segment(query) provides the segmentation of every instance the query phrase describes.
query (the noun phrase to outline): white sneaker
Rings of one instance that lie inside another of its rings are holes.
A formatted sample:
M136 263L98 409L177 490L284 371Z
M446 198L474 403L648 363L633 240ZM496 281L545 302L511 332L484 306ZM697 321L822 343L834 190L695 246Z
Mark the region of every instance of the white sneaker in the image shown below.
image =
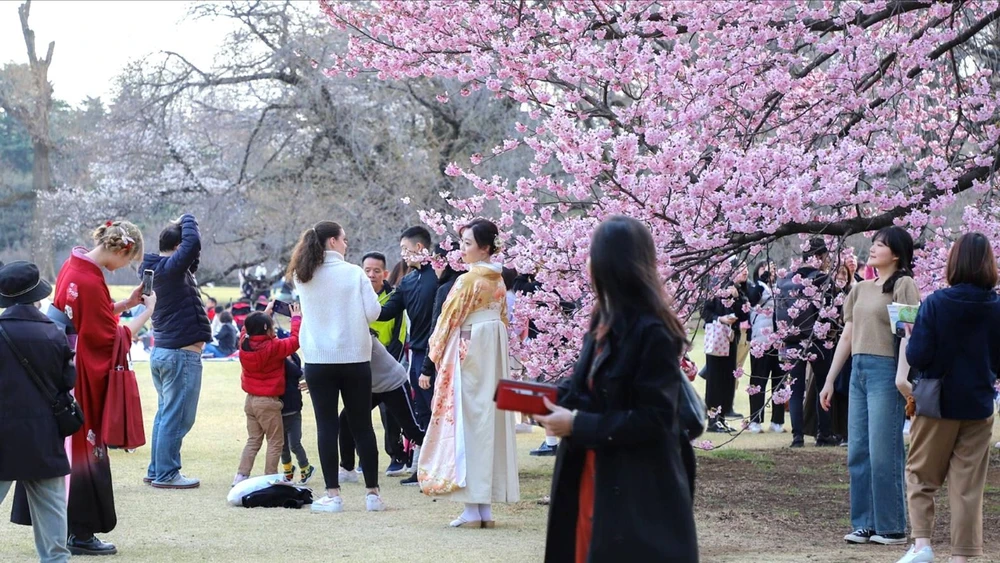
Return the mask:
M340 496L333 497L326 496L314 501L311 506L311 510L315 512L321 512L338 513L343 511L343 502Z
M770 427L770 431L773 433L784 433L785 431L783 425L775 423L771 423Z
M897 563L933 563L934 559L934 555L932 550L929 546L917 551L914 544L902 558L897 561Z
M366 505L367 511L372 512L380 512L386 509L385 503L381 499L380 495L370 493L366 495Z
M761 426L761 424L754 422L750 423L748 427L748 431L753 434L758 434L763 432L763 430Z
M348 471L343 468L339 468L339 483L357 483L359 480L358 474L354 471Z

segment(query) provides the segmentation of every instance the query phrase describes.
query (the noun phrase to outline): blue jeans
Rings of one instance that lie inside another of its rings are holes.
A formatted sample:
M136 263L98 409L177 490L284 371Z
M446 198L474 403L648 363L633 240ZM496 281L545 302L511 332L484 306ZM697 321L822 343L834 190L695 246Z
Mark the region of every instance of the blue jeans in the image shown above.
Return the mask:
M229 357L229 354L226 354L219 349L219 347L210 343L206 345L202 354L202 357L209 358L225 358Z
M200 354L189 350L154 348L150 360L153 383L158 395L157 410L154 420L151 441L151 459L146 476L158 482L168 482L177 476L181 468L180 452L183 439L194 425L202 380L202 363Z
M895 386L896 361L891 357L860 354L853 356L848 415L848 467L850 478L850 513L852 529L873 529L879 534L905 533L906 509L904 471L905 461L902 430L905 416L905 401Z

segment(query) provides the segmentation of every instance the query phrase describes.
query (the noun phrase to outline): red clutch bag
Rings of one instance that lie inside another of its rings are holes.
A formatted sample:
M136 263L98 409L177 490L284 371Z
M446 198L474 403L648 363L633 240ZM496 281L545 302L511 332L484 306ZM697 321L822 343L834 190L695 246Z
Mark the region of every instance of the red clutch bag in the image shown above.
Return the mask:
M553 404L557 400L557 387L550 384L516 381L508 379L502 379L498 384L494 399L499 410L512 411L535 415L545 415L551 413L542 400L546 396Z

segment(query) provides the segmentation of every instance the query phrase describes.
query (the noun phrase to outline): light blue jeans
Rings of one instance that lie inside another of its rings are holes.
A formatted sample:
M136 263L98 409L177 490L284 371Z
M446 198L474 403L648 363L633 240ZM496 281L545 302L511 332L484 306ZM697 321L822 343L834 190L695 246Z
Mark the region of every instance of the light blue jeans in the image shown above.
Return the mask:
M906 509L904 471L905 465L904 445L902 432L905 415L905 401L895 385L896 363L892 357L859 354L853 356L849 399L848 442L848 467L850 479L850 516L853 529L873 529L879 534L905 533L906 525Z
M70 560L70 552L67 546L67 511L66 478L62 476L54 478L21 482L26 492L37 553L42 563L64 563ZM0 481L0 504L5 499L13 481Z
M200 353L178 349L154 348L150 358L150 363L153 383L158 395L157 410L154 420L151 441L151 460L147 472L147 477L157 482L169 482L177 476L181 468L180 452L183 439L194 425L201 388L203 366Z

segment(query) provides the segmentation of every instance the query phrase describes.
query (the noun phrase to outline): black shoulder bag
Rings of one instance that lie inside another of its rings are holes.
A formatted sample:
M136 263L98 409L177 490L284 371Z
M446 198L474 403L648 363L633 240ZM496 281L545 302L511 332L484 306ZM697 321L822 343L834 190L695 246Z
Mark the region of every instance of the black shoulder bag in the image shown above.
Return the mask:
M49 402L55 417L60 436L66 437L75 433L83 426L84 418L81 407L68 392L55 393L35 371L28 360L20 351L0 323L0 334L6 342L39 389Z

